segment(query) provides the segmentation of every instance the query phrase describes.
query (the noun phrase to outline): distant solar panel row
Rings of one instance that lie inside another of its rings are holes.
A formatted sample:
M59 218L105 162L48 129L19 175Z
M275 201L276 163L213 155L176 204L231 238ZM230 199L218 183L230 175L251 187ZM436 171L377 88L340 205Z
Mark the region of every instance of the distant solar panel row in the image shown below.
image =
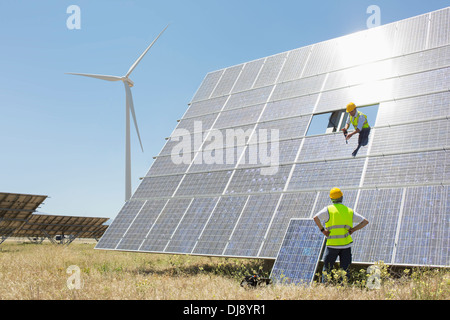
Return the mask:
M106 230L108 226L103 224L110 219L106 218L84 217L51 215L37 214L33 214L25 224L12 235L15 237L43 238L53 239L56 236L67 237L68 243L72 242L75 238L100 238Z
M355 236L354 261L365 263L382 260L388 263L419 265L450 265L448 234L450 215L448 192L450 184L450 160L448 156L450 128L450 80L450 7L434 12L208 73L193 98L189 107L132 197L124 206L96 248L103 249L275 259L291 218L308 218L329 203L328 191L337 185L344 190L346 203L368 218L370 225ZM359 106L378 105L378 113L371 132L368 146L361 148L356 159L350 156L357 143L356 136L346 143L341 132L309 135L308 128L318 114L343 110L350 100ZM432 221L437 227L431 233L418 226Z
M55 236L67 236L70 242L77 238L92 238L99 239L104 233L108 227L105 223L109 218L80 217L39 214L34 213L48 196L10 193L0 193L0 244L10 237L47 238L53 240Z
M0 244L15 232L21 228L31 217L33 213L48 196L33 195L10 193L0 193Z

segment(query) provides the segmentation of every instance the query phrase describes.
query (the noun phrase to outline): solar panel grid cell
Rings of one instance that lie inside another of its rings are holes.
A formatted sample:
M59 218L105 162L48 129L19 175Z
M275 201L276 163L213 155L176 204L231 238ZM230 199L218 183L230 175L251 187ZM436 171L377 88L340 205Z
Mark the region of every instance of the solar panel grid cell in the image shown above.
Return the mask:
M259 73L264 63L264 59L260 59L255 61L249 62L244 65L242 72L237 80L237 81L232 90L232 93L248 90L252 88Z
M192 100L193 101L195 101L207 99L210 97L212 92L216 86L222 75L224 71L225 70L219 70L214 72L208 73L203 81L200 86Z
M280 196L279 194L274 194L275 195L250 196L248 202L237 223L230 237L230 239L224 252L224 255L235 256L257 256L258 254L259 248L273 215Z
M437 47L443 45L448 45L450 42L450 20L449 16L450 14L450 10L440 10L435 12L431 12L431 17L430 30L428 42L428 47L431 48Z
M184 216L165 250L166 252L183 253L190 253L194 247L197 240L211 213L214 209L219 199L216 197L214 198L200 198L194 199L188 210Z
M211 255L222 255L223 252L233 229L247 201L248 196L241 196L239 197L222 197L209 218L194 248L193 253L203 254L204 253Z
M441 265L445 266L450 264L449 246L450 214L450 201L449 186L426 186L422 187L406 188L406 194L405 203L402 215L400 231L398 237L398 244L394 261L397 264Z
M398 225L398 219L401 207L403 188L397 188L395 189L386 189L362 190L359 197L358 204L355 210L362 215L369 221L369 225L352 235L354 242L354 246L352 252L354 262L364 262L368 261L375 262L380 260L390 264L392 257L395 241L396 232Z
M142 245L136 249L144 251L163 251L168 243L176 227L189 207L193 199L186 198L176 199L171 198L155 221L146 235L142 234L141 241Z
M239 66L235 66L225 69L217 85L211 95L211 98L218 97L226 95L228 95L233 87L234 84L242 69L243 65L237 65Z

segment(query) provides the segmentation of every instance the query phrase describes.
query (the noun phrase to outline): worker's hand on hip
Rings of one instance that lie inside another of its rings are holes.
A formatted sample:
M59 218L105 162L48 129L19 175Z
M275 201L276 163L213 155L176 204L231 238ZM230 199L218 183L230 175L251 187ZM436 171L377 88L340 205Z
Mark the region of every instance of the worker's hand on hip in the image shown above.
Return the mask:
M325 229L321 232L327 237L330 235L330 231Z

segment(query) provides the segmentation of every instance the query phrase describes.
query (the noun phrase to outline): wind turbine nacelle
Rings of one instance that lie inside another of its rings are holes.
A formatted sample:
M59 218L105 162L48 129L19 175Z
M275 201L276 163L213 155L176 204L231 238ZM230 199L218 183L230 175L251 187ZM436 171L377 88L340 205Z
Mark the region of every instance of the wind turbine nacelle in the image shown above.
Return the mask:
M134 86L134 82L132 81L128 78L123 78L123 81L127 83L129 86L129 87L133 87Z

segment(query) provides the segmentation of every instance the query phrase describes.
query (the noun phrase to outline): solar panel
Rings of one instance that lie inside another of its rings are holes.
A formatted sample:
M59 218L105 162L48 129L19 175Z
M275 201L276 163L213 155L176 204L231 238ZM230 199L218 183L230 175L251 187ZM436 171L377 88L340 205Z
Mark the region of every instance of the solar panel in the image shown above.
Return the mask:
M48 197L41 195L35 195L11 193L0 193L0 244L4 242L5 240L23 227L31 217L33 213L43 202Z
M354 242L352 252L352 258L354 262L379 261L383 261L386 263L391 263L395 242L396 233L398 226L398 220L401 208L403 189L399 188L385 189L363 190L360 193L358 203L355 209L358 213L364 216L369 222L367 226L352 235Z
M209 255L222 255L231 234L238 219L248 200L248 196L239 196L237 197L225 197L221 198L209 217L207 222L201 232L198 239L193 248L192 253L200 254L205 252Z
M225 69L219 81L211 95L212 99L214 97L224 96L223 95L229 94L243 66L241 65L237 65L239 66L235 66Z
M224 111L250 106L261 104L266 102L271 93L273 89L273 86L267 86L259 88L252 89L247 91L239 92L228 97L228 99L223 109Z
M404 205L401 218L401 224L402 228L398 234L398 240L395 257L393 263L403 265L450 265L449 253L450 243L450 198L449 185L446 186L428 186L408 188L406 190Z
M216 113L220 111L223 107L226 102L228 97L224 95L224 97L215 98L211 99L203 100L195 101L191 102L190 106L183 117L185 119L197 117L202 116L206 114Z
M285 62L286 57L287 53L283 53L272 56L266 58L263 66L255 82L254 87L261 87L271 85L275 83L282 68Z
M181 220L170 239L169 243L165 249L165 252L182 253L190 253L194 247L202 232L204 227L210 216L210 214L214 209L219 200L218 196L213 198L200 198L194 199L189 208Z
M245 64L241 73L232 90L233 93L238 92L245 91L251 89L264 63L264 59L258 59L260 60L253 61Z
M272 219L277 204L281 194L270 194L268 195L254 195L250 196L245 207L240 216L232 232L223 255L248 257L249 256L257 256L259 250L259 246L264 238L267 229Z
M430 32L428 42L428 48L432 48L444 45L447 45L450 41L450 10L440 10L430 13Z
M212 92L216 86L222 75L224 70L220 70L207 74L199 89L197 91L192 100L193 101L197 101L207 99L210 97Z
M318 229L315 223L312 219L291 219L273 267L271 273L270 277L274 283L305 285L310 285L315 276L317 267L323 250L326 239Z
M371 263L382 258L388 263L449 266L449 241L426 240L429 245L417 246L426 251L426 259L409 256L413 245L407 234L429 237L427 233L413 230L412 222L424 223L413 207L432 203L442 225L448 224L448 205L445 201L429 200L442 197L450 185L450 163L448 153L450 146L450 88L448 79L450 72L449 7L437 11L244 63L208 73L190 102L187 110L168 139L130 200L123 207L96 247L97 249L275 259L291 218L308 218L329 203L328 191L338 186L344 191L344 202L369 219L369 226L355 236L355 258L358 263ZM359 142L356 135L346 143L341 132L326 132L327 128L318 128L319 134L312 134L317 119L327 113L341 116L350 100L360 107L377 105L369 119L372 126L368 145L361 148L355 158L350 155Z

